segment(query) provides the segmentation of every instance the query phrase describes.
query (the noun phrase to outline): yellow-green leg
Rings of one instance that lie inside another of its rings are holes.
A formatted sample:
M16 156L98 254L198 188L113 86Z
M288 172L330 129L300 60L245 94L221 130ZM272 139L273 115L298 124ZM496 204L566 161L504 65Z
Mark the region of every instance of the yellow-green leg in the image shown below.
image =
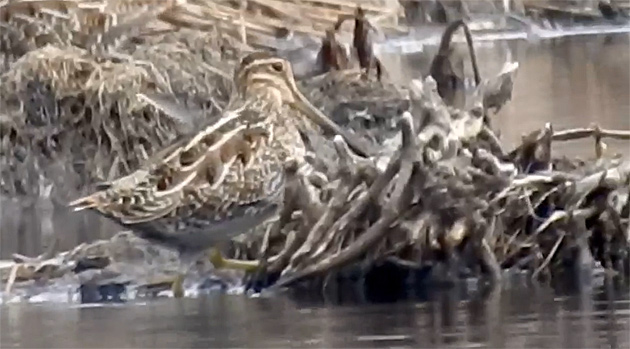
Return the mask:
M171 287L171 289L173 293L173 297L176 298L182 298L184 295L183 283L185 276L183 273L178 273L174 278Z
M220 251L215 248L211 248L209 254L209 261L213 264L215 268L220 269L218 268L241 270L248 272L252 272L257 270L260 266L259 261L249 261L229 259L224 258Z
M139 292L146 294L156 294L156 293L166 289L170 289L172 291L175 298L180 298L184 296L183 282L185 277L185 273L178 271L176 275L170 276L160 276L147 280L147 282L143 284L138 287Z
M209 252L209 259L216 269L222 268L227 269L242 270L248 272L256 271L260 266L259 261L251 261L237 260L224 258L220 251L215 248L211 248ZM185 276L184 272L178 272L172 280L171 289L175 298L180 298L184 296L183 284Z

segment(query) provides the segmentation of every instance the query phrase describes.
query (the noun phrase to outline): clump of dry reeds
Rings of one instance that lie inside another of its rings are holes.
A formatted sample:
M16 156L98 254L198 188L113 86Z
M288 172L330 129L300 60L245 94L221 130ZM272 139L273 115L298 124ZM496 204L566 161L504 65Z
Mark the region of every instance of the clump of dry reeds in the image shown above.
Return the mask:
M345 1L311 2L297 3L290 1L189 1L185 2L161 1L110 0L101 2L85 1L44 0L35 2L20 1L0 3L0 49L2 64L0 83L0 139L4 176L1 189L9 194L26 194L41 180L36 173L46 172L50 164L66 164L71 168L55 170L58 176L68 169L79 174L66 189L113 178L139 164L145 156L181 133L175 122L148 105L138 94L158 94L163 97L174 98L208 114L217 114L225 104L229 95L232 63L239 52L252 50L252 42L265 42L264 37L282 29L311 34L323 33L323 26L331 26L340 15L352 14L356 4ZM371 14L393 12L385 4L365 3L363 7Z

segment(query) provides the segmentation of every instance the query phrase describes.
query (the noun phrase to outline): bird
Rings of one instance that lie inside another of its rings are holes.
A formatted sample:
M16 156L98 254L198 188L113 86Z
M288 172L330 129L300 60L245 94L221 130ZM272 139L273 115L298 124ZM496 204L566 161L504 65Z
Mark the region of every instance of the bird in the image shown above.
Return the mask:
M90 210L110 219L144 239L178 252L180 268L171 285L174 297L183 297L183 282L187 271L205 255L215 267L252 271L258 268L258 261L233 260L224 258L215 246L270 222L283 205L285 177L285 165L292 161L302 165L305 161L306 149L299 130L306 125L343 137L357 155L368 156L370 151L365 146L311 104L297 88L290 63L268 52L256 51L243 57L234 72L232 96L222 115L195 132L190 132L157 152L130 174L101 185L93 193L70 202L68 206L75 211Z

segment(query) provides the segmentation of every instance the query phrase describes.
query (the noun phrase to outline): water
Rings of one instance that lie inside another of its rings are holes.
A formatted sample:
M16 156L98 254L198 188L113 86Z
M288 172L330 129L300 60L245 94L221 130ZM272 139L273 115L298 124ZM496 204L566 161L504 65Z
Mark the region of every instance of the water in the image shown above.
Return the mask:
M603 128L625 130L630 130L630 34L602 36L587 36L555 39L533 46L517 47L516 55L521 65L518 73L513 99L495 120L502 133L505 143L514 146L519 143L521 134L542 127L545 122L552 122L555 129L586 127L593 123L597 123ZM566 156L594 157L593 140L556 143L553 149ZM626 156L630 155L630 143L609 141L610 153L620 153Z
M533 42L557 38L565 38L575 36L589 36L595 34L602 36L604 35L630 32L630 26L625 22L613 25L609 24L601 25L589 25L583 26L572 24L568 27L559 29L550 29L544 28L534 23L530 20L526 18L516 17L510 17L507 22L509 23L503 30L497 30L491 29L486 32L482 32L473 29L472 37L475 43L484 42L491 42L513 40L526 40ZM424 51L425 45L437 46L441 39L440 33L444 28L440 26L430 27L416 28L409 37L405 37L390 39L378 48L381 52L405 53L407 54ZM459 42L464 42L465 38L455 36L452 41ZM492 28L499 23L487 22ZM505 21L505 16L500 18Z
M453 291L442 291L419 300L394 303L338 304L298 301L282 296L271 298L250 298L233 295L218 295L195 299L162 299L143 304L100 307L72 307L51 304L33 305L13 304L0 308L2 330L0 348L128 348L228 348L232 347L291 348L442 348L446 347L543 348L627 348L630 344L630 299L626 290L617 292L598 290L580 295L566 296L548 290L517 289L500 293L463 295Z
M234 295L214 295L185 300L161 299L140 303L94 308L49 303L35 304L11 304L0 306L0 348L107 347L409 347L525 347L626 348L630 346L630 299L627 289L614 292L604 288L566 296L547 289L525 287L488 295L441 291L432 295L417 296L414 300L395 303L351 303L339 304L299 301L286 296L270 298L252 298ZM478 45L482 74L487 77L497 72L508 49L520 65L512 101L494 121L508 147L516 145L522 133L538 129L550 120L557 129L587 126L594 121L604 128L630 130L630 36L617 34L553 39L530 45L522 41ZM41 227L36 211L29 216L16 214L16 206L2 206L0 258L7 258L14 252L35 256L42 251ZM85 216L71 215L57 206L52 224L59 237L62 249L68 249L83 241L107 237L117 229L113 224L98 230ZM593 157L593 141L574 141L555 145L553 149L561 155ZM413 77L405 69L427 66L419 56L398 57L399 68L387 63L392 77L403 79ZM630 155L630 145L626 142L609 142L610 151Z
M482 42L475 45L482 78L490 78L497 75L508 56L519 63L512 99L493 120L493 124L501 133L503 142L509 150L521 143L521 135L543 127L546 122L551 122L555 129L586 127L595 122L605 129L630 130L630 34L611 34L594 36L577 36L549 39L533 45L523 41ZM401 58L389 54L384 62L393 78L405 81L418 77L418 71L427 74L430 61L423 54L410 54ZM594 140L557 142L553 148L559 154L573 157L592 158L594 154ZM611 153L630 155L630 144L626 141L607 141ZM427 47L426 52L435 52L436 48Z

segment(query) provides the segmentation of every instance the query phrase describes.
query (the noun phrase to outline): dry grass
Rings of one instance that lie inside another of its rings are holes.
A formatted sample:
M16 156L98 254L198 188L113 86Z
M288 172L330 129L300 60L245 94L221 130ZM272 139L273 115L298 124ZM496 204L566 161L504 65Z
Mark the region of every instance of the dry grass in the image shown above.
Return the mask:
M7 171L3 189L14 194L31 185L16 182L26 181L33 166L47 168L46 163L63 162L68 166L67 170L78 173L80 185L118 176L136 166L148 155L181 133L176 121L159 112L137 97L138 93L164 95L179 99L209 115L218 114L228 99L229 87L225 73L217 68L220 58L212 52L212 46L206 47L192 38L197 34L184 30L147 45L137 46L127 51L97 55L79 47L49 45L30 51L14 62L0 78L0 94L4 97L0 103L3 119L0 129L0 138L5 146L2 151L4 164L12 169L11 174ZM32 155L21 160L9 152L19 148ZM35 166L31 162L43 162Z

